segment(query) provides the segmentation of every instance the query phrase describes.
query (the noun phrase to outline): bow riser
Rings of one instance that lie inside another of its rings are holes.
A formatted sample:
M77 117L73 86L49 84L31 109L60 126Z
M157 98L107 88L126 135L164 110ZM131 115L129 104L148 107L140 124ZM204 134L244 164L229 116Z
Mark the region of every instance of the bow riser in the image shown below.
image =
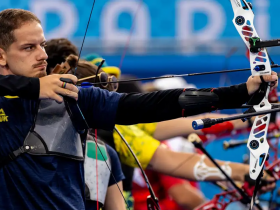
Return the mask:
M250 151L250 172L249 172L251 179L256 180L261 172L268 155L269 147L266 137L269 124L270 120L270 114L269 114L256 118L251 130L247 146ZM259 38L258 35L253 24L254 18L254 14L249 4L245 0L241 0L245 6L245 8L242 4L240 0L231 0L232 5L234 13L233 23L248 49L250 49L250 45L253 43L255 37ZM267 53L265 49L259 49L259 52L255 53L250 51L250 63L252 76L269 75L271 74L271 68L269 58ZM262 111L271 109L271 105L268 101L269 85L263 99L260 104L254 106L255 111Z

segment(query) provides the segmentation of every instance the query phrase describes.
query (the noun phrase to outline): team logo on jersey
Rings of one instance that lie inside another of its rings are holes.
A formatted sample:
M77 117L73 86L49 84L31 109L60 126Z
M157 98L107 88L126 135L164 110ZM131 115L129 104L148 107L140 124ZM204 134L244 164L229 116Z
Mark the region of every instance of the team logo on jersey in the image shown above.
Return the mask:
M8 115L7 117L3 109L0 109L0 122L8 122Z

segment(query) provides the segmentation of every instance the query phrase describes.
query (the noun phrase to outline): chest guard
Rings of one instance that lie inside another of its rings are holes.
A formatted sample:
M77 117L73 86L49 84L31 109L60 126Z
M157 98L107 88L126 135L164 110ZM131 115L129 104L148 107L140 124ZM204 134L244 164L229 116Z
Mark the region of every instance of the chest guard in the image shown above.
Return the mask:
M35 122L29 133L24 141L24 148L29 147L28 153L32 155L56 155L65 157L77 160L83 160L83 151L81 139L79 134L76 130L66 109L64 102L60 104L53 100L44 100L40 101L37 115L35 117Z
M98 187L98 202L104 205L110 177L110 171L108 168L109 166L111 170L111 166L110 157L107 151L107 149L104 143L100 141L98 141L98 145L102 153L102 155L100 152L98 148L96 148L96 144L95 141L89 140L88 139L86 143L85 158L84 165L85 177L85 181L86 187L85 191L86 199L88 200L97 201L97 185ZM98 181L97 179L98 176Z

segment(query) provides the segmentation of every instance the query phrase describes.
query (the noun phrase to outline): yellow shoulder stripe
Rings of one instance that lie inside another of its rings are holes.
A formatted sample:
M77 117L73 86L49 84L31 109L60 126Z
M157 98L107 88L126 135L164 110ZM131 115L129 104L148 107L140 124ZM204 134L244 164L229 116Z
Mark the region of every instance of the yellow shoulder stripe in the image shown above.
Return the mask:
M17 96L3 96L6 98L11 99L16 98L20 98Z

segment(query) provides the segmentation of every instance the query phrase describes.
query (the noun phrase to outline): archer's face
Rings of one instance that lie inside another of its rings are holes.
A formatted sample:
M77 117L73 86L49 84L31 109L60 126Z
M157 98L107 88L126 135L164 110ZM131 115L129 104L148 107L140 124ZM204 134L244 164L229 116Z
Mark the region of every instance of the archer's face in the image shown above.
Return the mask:
M35 21L24 23L21 27L15 30L14 31L15 42L11 44L5 53L6 55L6 65L3 71L6 71L6 74L11 74L32 77L39 77L46 76L46 68L47 64L46 60L48 57L45 51L45 39L44 35L43 30L40 24Z

